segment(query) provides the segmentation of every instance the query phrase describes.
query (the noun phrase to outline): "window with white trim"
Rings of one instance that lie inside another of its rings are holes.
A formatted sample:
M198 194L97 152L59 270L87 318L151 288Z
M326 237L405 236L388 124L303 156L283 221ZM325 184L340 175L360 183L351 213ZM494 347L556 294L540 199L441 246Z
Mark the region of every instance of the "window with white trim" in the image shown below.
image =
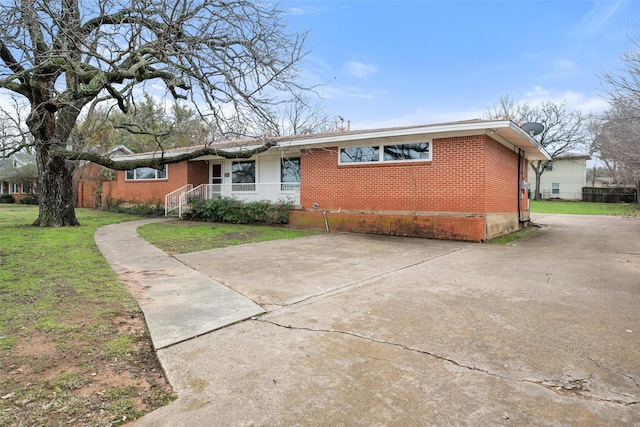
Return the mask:
M431 161L431 141L405 144L386 144L357 147L346 147L340 149L339 160L339 164L367 163L386 162L428 161Z
M30 182L26 182L22 184L22 193L25 194L37 194L36 187L34 183Z
M300 186L300 158L283 158L281 162L281 191L297 191Z
M144 167L128 170L126 172L126 180L162 180L167 179L167 166L166 163L161 171L157 169L148 167Z
M234 161L232 164L232 191L256 191L256 165L255 161L252 160L248 161Z
M560 184L558 183L552 183L552 194L555 195L559 195L560 193Z

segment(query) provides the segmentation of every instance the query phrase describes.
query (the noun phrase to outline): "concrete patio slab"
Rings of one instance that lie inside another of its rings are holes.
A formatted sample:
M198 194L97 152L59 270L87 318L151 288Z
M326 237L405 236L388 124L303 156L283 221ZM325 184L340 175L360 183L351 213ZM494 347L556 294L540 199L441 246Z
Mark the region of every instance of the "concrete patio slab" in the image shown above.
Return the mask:
M356 234L323 234L291 240L272 241L177 255L176 258L193 268L243 294L264 307L269 311L352 285L379 275L387 274L449 254L471 245L470 243L413 238Z
M323 235L179 256L184 261L268 304L270 312L158 350L158 356L179 399L132 423L136 426L267 426L508 425L640 426L640 339L640 218L539 215L533 219L544 227L530 238L505 246L341 234ZM209 269L206 259L217 266Z

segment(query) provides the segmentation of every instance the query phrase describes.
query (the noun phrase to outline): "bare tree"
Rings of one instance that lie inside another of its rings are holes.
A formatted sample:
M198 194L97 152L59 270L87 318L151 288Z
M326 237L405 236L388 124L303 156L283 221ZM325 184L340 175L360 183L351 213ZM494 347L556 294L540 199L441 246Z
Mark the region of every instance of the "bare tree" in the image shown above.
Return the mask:
M624 65L622 70L606 72L601 75L601 80L610 101L613 107L617 108L633 99L640 99L640 38L630 39L634 46L631 50L620 55ZM616 107L616 101L619 101Z
M242 121L242 116L258 117L266 123L274 121L271 112L287 93L298 92L301 88L296 84L297 66L305 54L305 35L289 33L282 21L282 13L267 2L254 2L246 0L65 0L6 0L0 6L0 87L22 96L29 102L30 110L26 123L33 137L39 175L40 211L35 226L69 226L78 224L75 214L72 186L73 160L89 160L110 168L127 169L143 166L158 167L165 163L180 161L185 158L167 158L163 156L136 163L117 163L94 152L67 149L67 142L83 109L93 103L105 101L114 103L124 114L134 107L138 88L146 83L163 86L172 97L192 101L200 113L221 130L228 121ZM229 154L210 149L209 153L222 155ZM196 156L206 153L201 149L191 155ZM260 150L267 150L270 144L265 144Z
M634 185L640 192L640 130L640 38L632 39L634 47L621 56L624 67L616 72L606 72L600 77L608 97L610 108L593 119L591 128L594 136L592 148L606 164L607 168L613 172L615 179Z
M491 119L509 119L520 125L529 122L541 123L545 128L542 132L534 137L546 150L551 155L551 160L532 161L530 164L535 176L536 189L535 200L540 200L540 183L541 177L545 170L554 159L572 150L587 146L588 136L586 118L580 110L569 110L564 102L559 104L549 101L536 105L532 105L528 102L518 103L507 95L500 98L498 102L487 110L486 116Z
M16 97L11 97L6 107L0 107L0 158L9 157L18 153L27 153L32 154L33 148L33 138L26 126L23 119L28 113L28 105Z
M275 132L279 135L300 135L318 133L336 132L340 130L339 121L338 117L327 114L319 104L312 102L309 98L301 96L297 96L294 101L284 106L283 110L279 116L281 119Z
M603 161L618 183L632 184L640 191L640 98L632 97L623 98L619 96L612 100L610 109L592 119L590 128L593 134L592 151L596 152Z

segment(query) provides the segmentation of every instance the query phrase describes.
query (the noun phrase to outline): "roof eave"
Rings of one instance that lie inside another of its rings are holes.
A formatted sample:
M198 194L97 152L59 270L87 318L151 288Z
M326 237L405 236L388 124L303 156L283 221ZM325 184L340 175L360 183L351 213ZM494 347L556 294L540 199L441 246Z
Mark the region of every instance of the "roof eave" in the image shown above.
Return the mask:
M551 160L551 156L546 151L534 138L510 120L499 120L495 121L475 121L444 124L391 129L353 132L347 132L340 134L324 135L295 139L288 142L288 146L309 146L322 145L327 146L341 143L417 135L422 135L431 139L447 137L466 136L485 134L492 137L505 146L519 148L524 151L526 157L530 160Z

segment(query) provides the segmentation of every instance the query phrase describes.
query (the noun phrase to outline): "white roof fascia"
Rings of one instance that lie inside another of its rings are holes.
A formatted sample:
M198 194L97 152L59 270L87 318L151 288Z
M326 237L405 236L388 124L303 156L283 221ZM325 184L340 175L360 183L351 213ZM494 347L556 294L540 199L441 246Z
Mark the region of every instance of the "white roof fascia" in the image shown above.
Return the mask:
M443 124L390 129L371 130L346 132L338 134L311 136L282 138L274 148L296 147L331 146L369 140L386 139L410 136L422 136L432 139L439 138L485 134L491 137L507 147L515 149L520 148L525 152L525 156L531 160L551 160L551 156L546 151L534 138L510 120L499 120L495 121L478 121ZM143 153L116 157L117 160L135 160L162 157L161 151L153 153ZM194 147L186 147L181 149L175 149L165 152L163 157L168 158L191 151ZM223 149L227 151L250 149L259 145L248 145L244 147L231 147Z
M513 122L508 120L487 121L433 125L381 130L374 130L355 133L348 132L344 134L297 139L294 138L286 143L290 146L337 145L341 143L361 141L375 139L381 139L417 135L422 135L432 138L436 138L487 134L498 140L504 145L511 147L518 147L523 149L529 158L536 160L551 160L550 156L536 140ZM496 138L495 132L499 133L502 138Z

